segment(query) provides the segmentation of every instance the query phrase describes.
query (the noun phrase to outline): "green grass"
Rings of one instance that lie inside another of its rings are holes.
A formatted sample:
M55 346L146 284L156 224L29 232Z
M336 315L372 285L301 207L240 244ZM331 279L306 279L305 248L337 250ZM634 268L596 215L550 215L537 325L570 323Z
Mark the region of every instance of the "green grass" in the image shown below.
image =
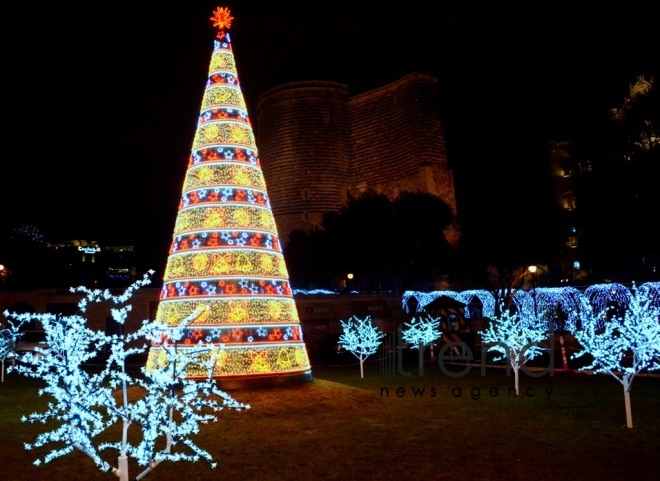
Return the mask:
M465 376L454 378L441 373L437 365L426 367L423 375L381 377L378 363L365 365L365 378L361 380L358 365L317 366L313 369L314 381L299 385L230 392L237 400L251 404L252 409L240 412L222 411L216 424L205 425L194 441L210 452L219 465L214 469L205 463L163 463L144 478L163 481L226 480L285 481L297 479L324 480L456 480L606 480L653 479L658 473L657 452L660 445L660 377L637 377L631 390L634 429L626 428L622 386L610 376L561 371L538 379L521 374L520 385L524 395L517 398L508 394L514 379L503 369L489 368L483 376L477 367ZM85 455L76 452L39 467L32 466L32 461L50 450L25 451L22 443L31 442L46 427L21 422L21 415L43 410L48 398L38 397L40 382L10 373L0 385L0 481L31 481L44 478L50 481L115 480L115 475L100 472ZM142 469L130 463L130 477L135 477ZM109 455L107 460L116 466L116 460ZM112 440L117 440L120 432L114 431ZM382 388L390 389L386 397Z

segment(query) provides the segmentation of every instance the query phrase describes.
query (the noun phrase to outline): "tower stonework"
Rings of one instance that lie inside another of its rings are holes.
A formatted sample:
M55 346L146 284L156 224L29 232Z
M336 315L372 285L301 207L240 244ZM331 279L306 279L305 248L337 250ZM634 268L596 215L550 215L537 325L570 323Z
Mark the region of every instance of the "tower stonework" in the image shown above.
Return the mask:
M257 110L258 136L263 171L270 187L271 206L278 221L282 244L286 244L289 234L295 229L309 230L320 225L324 212L338 212L350 196L357 197L368 190L382 193L393 199L403 192L422 192L436 195L448 204L456 217L456 202L453 172L448 167L443 126L438 105L436 77L427 74L411 73L388 85L350 97L348 87L339 83L319 81L296 82L272 88L260 97ZM458 226L454 225L446 232L448 240L455 245L458 241Z
M270 153L269 166L261 165L265 176L274 179L269 185L272 210L277 212L278 229L283 233L281 240L285 243L289 233L295 229L308 229L321 224L323 213L335 210L346 202L351 185L349 146L348 88L337 82L296 82L274 88L260 100L257 114L264 128L259 135L260 150Z

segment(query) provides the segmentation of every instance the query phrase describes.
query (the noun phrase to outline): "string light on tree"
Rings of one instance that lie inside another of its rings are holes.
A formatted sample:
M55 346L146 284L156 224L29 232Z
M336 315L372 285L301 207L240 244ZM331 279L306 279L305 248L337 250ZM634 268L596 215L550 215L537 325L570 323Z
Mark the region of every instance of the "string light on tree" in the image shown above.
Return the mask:
M507 368L513 368L514 374L515 394L519 396L519 372L527 363L547 350L547 346L541 343L547 339L549 334L542 323L538 318L524 319L516 313L511 313L502 302L500 306L500 314L491 319L487 328L481 331L482 341L487 348L488 352L492 351L498 353L494 360L504 360L507 364Z
M402 332L402 340L410 344L411 349L418 349L419 371L423 372L423 358L425 350L428 347L441 336L440 323L440 319L428 315L426 316L413 317L410 321L405 323Z
M168 340L163 341L163 333L168 327L156 321L145 321L137 331L110 335L90 328L84 314L91 303L109 303L111 318L122 327L132 307L128 302L135 291L150 283L151 270L142 280L134 283L122 295L114 295L108 290L91 290L82 286L71 290L72 294L83 293L78 303L79 313L73 315L3 312L15 327L38 320L43 327L47 346L26 357L24 362L9 368L25 376L38 379L46 385L39 390L39 396L50 396L46 411L23 416L22 421L42 425L51 430L37 436L34 442L24 444L27 450L49 446L51 450L45 454L38 454L34 464L39 466L78 450L88 456L100 470L111 472L121 481L139 480L163 461L208 461L214 468L216 464L208 452L197 445L193 438L199 432L201 424L217 421L215 413L225 409L250 409L249 405L238 402L219 388L211 375L218 351L200 341L183 352L176 344L185 331L186 318L175 328L169 327ZM163 356L159 356L160 368L134 375L127 371L127 361L131 356L142 355L147 349L147 341L160 341ZM190 362L207 372L206 379L189 379L185 374ZM129 476L129 457L145 469L134 479ZM108 451L117 453L116 466L106 459ZM112 443L107 436L114 432L120 439ZM90 372L89 364L100 365L101 369Z
M371 355L376 353L385 335L378 327L373 324L370 316L361 319L356 316L352 316L346 322L340 320L343 330L338 341L339 345L350 352L359 359L361 378L365 377L363 365L365 360Z
M614 315L606 322L602 322L603 316L596 311L592 312L593 319L581 329L576 329L572 332L582 349L572 356L576 358L589 354L592 362L582 367L581 370L592 370L593 374L608 373L623 386L627 428L633 428L630 393L635 376L645 370L651 371L660 369L660 308L657 304L653 289L649 287L642 289L633 284L630 296L623 295L620 289L609 290L628 300L623 315ZM615 310L612 306L606 310Z
M311 380L311 369L299 319L258 155L253 133L237 73L229 31L233 18L227 8L218 7L210 18L218 31L213 50L197 128L184 181L156 319L173 326L194 313L199 312L184 335L183 348L200 340L216 345L221 352L214 373L214 378L237 382L242 379L288 377L292 379ZM155 369L163 353L160 345L153 345L149 353L147 369ZM187 376L204 376L192 367Z

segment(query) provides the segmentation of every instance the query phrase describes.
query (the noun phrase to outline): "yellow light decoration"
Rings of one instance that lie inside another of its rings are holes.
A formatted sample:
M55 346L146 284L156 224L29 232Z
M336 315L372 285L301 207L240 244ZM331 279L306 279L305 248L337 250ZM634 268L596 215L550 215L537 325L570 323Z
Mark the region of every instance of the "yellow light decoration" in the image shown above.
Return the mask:
M240 229L248 225L253 229L267 232L275 234L275 229L272 212L264 212L257 208L235 214L236 211L240 211L243 208L239 206L196 206L180 211L175 222L175 235L180 235L192 231L204 230L205 231L223 228Z
M223 274L229 272L231 268L231 260L226 256L215 257L218 255L214 253L214 258L212 270L212 274Z
M254 323L271 323L275 321L297 323L299 320L296 307L292 299L284 298L278 299L274 298L256 299L252 298L239 300L235 298L211 298L202 300L177 299L165 301L161 300L157 312L157 319L164 321L169 325L178 325L184 319L194 314L200 306L208 307L207 315L203 323L216 326L239 323L247 319ZM199 324L201 315L192 324Z
M278 346L262 347L258 349L247 347L230 347L218 348L219 354L219 361L215 363L214 377L243 377L247 374L260 376L277 374L282 375L295 373L308 368L306 347L302 344L292 345L283 348ZM165 363L163 350L158 347L152 347L150 356L146 365L147 370L156 369ZM206 372L201 369L196 369L194 364L187 373L189 377L197 377L202 378L206 376ZM200 360L212 354L200 355ZM180 347L181 350L187 347Z
M222 162L209 165L194 166L189 169L186 175L183 188L184 193L201 188L250 187L258 190L265 191L266 187L262 172L258 167L249 165L232 164L225 162Z
M311 381L311 369L275 223L268 199L266 184L258 157L255 140L238 79L232 46L227 31L233 19L228 9L218 7L211 18L219 30L215 41L197 129L194 136L178 210L156 318L172 328L180 326L185 319L195 318L184 328L185 336L176 348L185 349L200 341L210 343L219 355L213 374L218 379L280 378L285 375ZM156 342L150 350L146 369L156 369L163 364L164 349ZM206 376L200 367L191 367L185 374L192 378Z
M283 310L283 306L281 304L275 303L270 303L268 306L268 315L270 319L276 320L280 320L282 317Z
M232 72L236 70L236 68L233 55L230 53L222 51L224 52L219 52L212 55L210 66L210 72L214 73L218 73L221 71L225 71ZM226 88L223 92L229 92Z
M250 148L255 148L253 133L249 125L234 124L232 120L232 124L219 125L207 123L199 126L193 142L193 149L198 149L210 146L227 144L230 145L236 145L236 144Z
M234 108L242 110L246 110L246 104L239 88L238 87L228 88L223 85L207 90L202 102L202 109L205 110L210 109L215 107Z
M232 272L233 267L244 275L274 278L281 278L288 277L283 257L273 252L262 253L256 250L247 250L239 252L231 251L221 255L217 252L207 252L194 251L190 253L180 253L169 257L164 277L169 280L184 278L186 274L194 273L195 277L211 277Z

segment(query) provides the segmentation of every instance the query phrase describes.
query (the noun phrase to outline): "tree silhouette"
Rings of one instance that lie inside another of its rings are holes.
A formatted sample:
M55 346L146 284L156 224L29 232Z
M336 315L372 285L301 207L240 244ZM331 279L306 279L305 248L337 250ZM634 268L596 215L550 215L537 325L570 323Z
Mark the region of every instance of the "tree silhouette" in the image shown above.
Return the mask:
M623 281L631 279L651 278L659 260L660 233L651 220L657 216L657 207L660 203L660 191L657 187L655 171L660 153L660 105L658 89L653 87L649 92L631 97L616 116L602 119L599 128L577 140L575 148L575 157L583 163L589 162L591 173L582 177L574 189L577 201L576 220L583 232L581 240L581 250L588 265L594 266L594 277ZM610 255L614 251L618 252L616 256Z
M455 257L444 232L453 222L451 209L443 200L433 194L405 192L392 200L383 194L370 191L348 201L340 211L325 214L321 226L312 232L293 231L284 251L293 285L299 288L337 287L349 272L354 274L356 287L361 290L381 291L385 290L430 289L441 276L453 272Z

